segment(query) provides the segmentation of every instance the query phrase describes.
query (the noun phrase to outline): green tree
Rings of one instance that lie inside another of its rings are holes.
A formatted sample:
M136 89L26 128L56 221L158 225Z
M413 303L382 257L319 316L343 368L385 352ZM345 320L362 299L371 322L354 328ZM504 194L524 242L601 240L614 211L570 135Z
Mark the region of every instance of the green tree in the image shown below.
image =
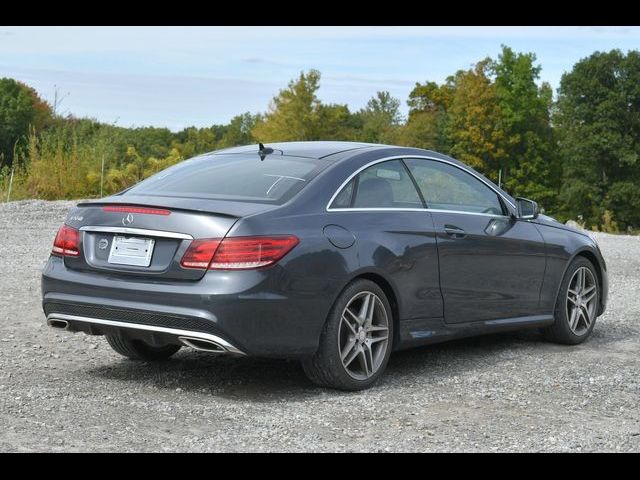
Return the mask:
M448 115L445 111L438 110L434 111L430 111L415 113L409 118L405 124L399 126L391 137L390 143L419 148L435 150L444 153L450 152L450 147L446 133L446 127L448 119Z
M376 143L390 143L402 119L400 112L400 101L392 96L386 91L378 91L376 95L369 100L365 108L361 110L354 115L357 119L359 132L358 137L361 141Z
M320 116L320 109L321 105L316 93L319 88L320 74L317 70L312 70L307 73L301 72L298 79L289 83L288 88L281 90L277 96L273 98L269 111L265 116L263 121L259 122L252 131L253 136L261 142L270 142L304 140L314 140L319 138Z
M191 157L203 152L215 150L220 134L218 127L215 125L210 128L202 128L190 127L178 132L177 139L172 142L172 148L177 150L186 158Z
M228 126L227 125L221 139L216 146L218 148L226 148L241 145L247 145L255 142L252 132L256 125L261 119L260 115L253 115L248 112L233 117Z
M577 63L572 70L562 76L554 121L558 129L560 152L563 162L563 184L560 194L564 216L574 218L581 214L587 224L596 226L604 222L603 217L606 211L611 211L614 220L621 228L640 227L640 214L638 208L640 190L640 51L630 51L626 55L617 49L609 52L597 52Z
M559 161L555 156L555 141L550 121L550 113L552 102L552 89L546 82L538 86L541 67L535 64L536 56L532 53L516 53L507 46L503 46L498 60L489 63L489 71L492 75L498 105L500 108L501 126L505 134L505 155L496 167L502 170L506 188L513 194L536 199L540 204L548 209L554 209L559 188L561 170Z
M47 104L39 98L35 90L13 79L3 77L0 81L0 167L3 163L12 164L14 151L18 142L22 140L25 142L31 126L38 131L43 128L52 117L51 110Z
M447 130L448 120L448 110L451 105L454 88L451 77L442 86L434 82L417 83L409 96L407 103L409 107L409 115L406 123L399 128L395 138L395 142L403 145L435 150L447 153L451 151L451 144Z
M346 105L340 104L320 104L318 111L318 125L314 128L316 132L315 140L356 140L356 135L355 128L357 128L353 116Z
M413 115L436 110L441 110L445 111L450 107L454 91L455 86L453 82L453 77L450 77L442 86L434 82L427 82L424 84L416 83L416 85L410 94L407 103L410 109L409 115L410 119Z
M346 105L323 105L317 97L320 79L320 73L315 70L311 70L307 73L302 72L297 80L291 81L286 89L280 91L278 96L274 97L269 110L263 117L259 118L251 132L253 138L263 143L285 141L325 140L330 139L348 139L353 137L353 126L352 117Z

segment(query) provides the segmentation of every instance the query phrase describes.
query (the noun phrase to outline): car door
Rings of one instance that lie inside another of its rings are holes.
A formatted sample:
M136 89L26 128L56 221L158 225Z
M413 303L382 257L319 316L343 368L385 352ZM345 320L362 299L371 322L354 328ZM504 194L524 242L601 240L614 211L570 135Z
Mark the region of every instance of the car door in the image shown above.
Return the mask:
M434 160L408 158L405 162L412 174L432 215L436 234L440 273L440 285L443 298L445 322L453 324L487 320L511 319L539 314L539 299L546 262L544 240L533 223L513 218L506 208L505 199L478 177L455 164Z
M430 213L426 210L408 171L400 159L376 162L356 173L335 196L330 203L331 223L346 229L355 236L360 268L384 272L385 278L390 279L398 296L398 309L403 322L400 328L417 328L415 323L403 321L430 318L443 318L442 296L440 292L436 236Z

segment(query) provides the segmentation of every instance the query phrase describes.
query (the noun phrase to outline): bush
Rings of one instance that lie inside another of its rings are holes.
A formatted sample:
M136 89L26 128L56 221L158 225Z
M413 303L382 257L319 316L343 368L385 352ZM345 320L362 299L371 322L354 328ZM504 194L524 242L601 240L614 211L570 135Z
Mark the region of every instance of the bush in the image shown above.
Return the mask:
M640 186L639 182L623 181L625 182L617 182L611 185L608 191L606 203L608 210L615 211L615 216L619 224L622 229L635 228L640 227Z

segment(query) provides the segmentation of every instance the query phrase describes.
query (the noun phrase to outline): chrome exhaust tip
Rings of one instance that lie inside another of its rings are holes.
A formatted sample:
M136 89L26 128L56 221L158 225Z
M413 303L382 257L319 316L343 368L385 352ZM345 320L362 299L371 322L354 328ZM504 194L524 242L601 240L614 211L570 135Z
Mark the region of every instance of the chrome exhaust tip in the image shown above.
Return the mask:
M212 341L199 338L181 336L177 338L185 345L199 351L204 351L212 353L227 353L227 349L219 344Z
M54 318L51 318L47 320L48 327L49 326L53 328L64 330L67 330L69 327L69 323L68 321Z

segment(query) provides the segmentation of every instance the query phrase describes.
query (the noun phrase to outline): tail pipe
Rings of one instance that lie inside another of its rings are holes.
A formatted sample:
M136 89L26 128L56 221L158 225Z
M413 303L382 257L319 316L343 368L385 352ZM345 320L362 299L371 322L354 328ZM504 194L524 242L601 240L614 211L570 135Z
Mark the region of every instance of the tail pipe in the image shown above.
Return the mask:
M51 327L57 329L63 330L67 330L69 327L69 321L53 318L47 320L47 324Z
M228 350L221 345L213 341L200 338L197 338L181 336L180 335L179 340L185 345L200 351L204 351L212 353L228 353Z

